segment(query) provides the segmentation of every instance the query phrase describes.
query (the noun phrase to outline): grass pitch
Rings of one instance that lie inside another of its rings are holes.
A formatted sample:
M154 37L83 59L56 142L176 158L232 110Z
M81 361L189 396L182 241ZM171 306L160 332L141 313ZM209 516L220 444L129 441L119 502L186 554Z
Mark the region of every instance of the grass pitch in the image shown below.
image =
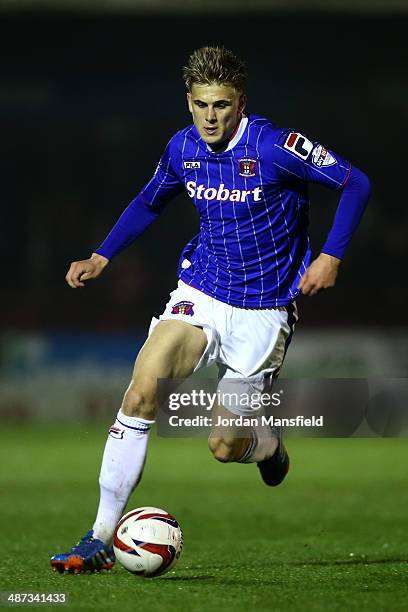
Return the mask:
M19 592L65 592L69 594L69 608L83 610L101 609L151 611L277 610L282 611L358 610L381 611L407 610L408 601L407 476L408 439L292 439L287 442L293 466L284 484L274 490L264 486L254 465L218 464L208 452L205 439L168 439L152 437L144 476L128 507L147 505L163 507L176 516L184 529L185 547L179 563L171 573L155 579L144 579L133 576L117 564L112 572L92 575L57 575L49 569L49 556L70 548L92 525L98 497L97 476L107 428L85 425L61 426L2 426L0 486L0 531L1 545L0 590Z

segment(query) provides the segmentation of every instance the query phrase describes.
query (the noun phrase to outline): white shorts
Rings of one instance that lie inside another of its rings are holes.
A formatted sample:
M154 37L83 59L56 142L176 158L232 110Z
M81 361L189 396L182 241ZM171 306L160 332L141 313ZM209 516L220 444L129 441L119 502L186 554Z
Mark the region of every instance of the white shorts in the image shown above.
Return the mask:
M235 378L246 379L252 383L254 390L261 391L263 383L278 375L293 333L294 325L297 319L297 312L295 304L267 309L255 309L241 308L229 305L207 295L179 280L177 289L170 293L170 298L163 313L158 319L153 317L149 331L149 336L160 320L179 320L202 328L207 337L207 346L194 371L217 364L219 373L219 380ZM234 410L232 406L227 408L241 415L243 410Z

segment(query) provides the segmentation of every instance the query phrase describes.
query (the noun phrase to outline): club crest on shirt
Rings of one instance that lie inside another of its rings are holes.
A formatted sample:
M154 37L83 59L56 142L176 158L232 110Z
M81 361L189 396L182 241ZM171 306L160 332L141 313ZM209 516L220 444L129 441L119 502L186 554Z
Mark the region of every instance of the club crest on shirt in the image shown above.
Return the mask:
M258 160L250 158L245 157L238 160L239 175L246 178L255 177L257 168Z
M181 301L172 306L172 310L171 313L174 314L188 315L192 316L194 315L194 311L193 309L194 303L193 303L189 301Z
M332 156L326 148L321 145L317 145L313 150L312 155L312 163L318 167L325 166L330 166L336 164L337 160Z

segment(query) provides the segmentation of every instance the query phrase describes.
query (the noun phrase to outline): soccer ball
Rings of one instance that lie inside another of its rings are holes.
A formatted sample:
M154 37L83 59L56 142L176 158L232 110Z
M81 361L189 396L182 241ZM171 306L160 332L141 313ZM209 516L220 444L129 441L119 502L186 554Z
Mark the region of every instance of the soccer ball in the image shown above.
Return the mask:
M113 546L117 560L131 573L145 577L155 577L169 571L176 563L182 552L183 540L182 531L176 519L164 510L153 507L140 507L129 512L121 518L115 530Z

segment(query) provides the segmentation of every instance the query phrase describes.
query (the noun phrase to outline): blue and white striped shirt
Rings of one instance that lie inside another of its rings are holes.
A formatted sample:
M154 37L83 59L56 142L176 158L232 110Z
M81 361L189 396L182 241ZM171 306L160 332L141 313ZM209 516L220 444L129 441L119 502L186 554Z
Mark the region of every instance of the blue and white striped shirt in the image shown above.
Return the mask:
M178 270L179 277L186 283L223 302L239 307L266 308L290 304L299 293L297 286L310 261L311 252L307 228L309 207L307 182L320 183L331 189L342 189L351 173L351 165L336 154L294 130L279 128L268 120L255 115L250 115L242 119L237 131L224 152L214 153L200 137L194 125L189 126L174 135L168 144L152 179L130 204L97 252L109 259L136 239L159 214L174 196L186 189L198 212L200 222L199 233L184 247ZM322 251L341 258L351 237L349 228L342 233L334 224Z

